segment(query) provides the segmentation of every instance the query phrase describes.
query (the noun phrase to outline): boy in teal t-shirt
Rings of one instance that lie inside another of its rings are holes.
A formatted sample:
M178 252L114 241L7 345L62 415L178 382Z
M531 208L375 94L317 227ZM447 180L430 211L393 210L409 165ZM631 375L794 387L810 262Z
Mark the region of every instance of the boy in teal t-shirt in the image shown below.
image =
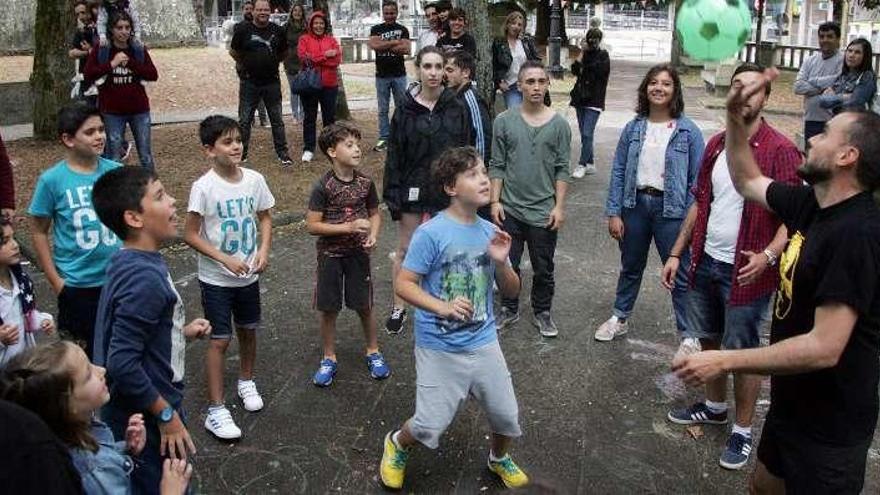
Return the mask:
M58 297L58 329L79 342L91 360L95 317L101 289L105 281L105 270L110 258L121 246L118 237L100 222L91 202L92 186L103 174L122 165L100 157L106 141L103 121L97 109L82 102L75 102L63 108L58 115L58 135L66 150L66 158L45 171L38 179L28 211L33 223L32 241L41 267L52 289ZM52 231L52 244L49 240L50 227Z

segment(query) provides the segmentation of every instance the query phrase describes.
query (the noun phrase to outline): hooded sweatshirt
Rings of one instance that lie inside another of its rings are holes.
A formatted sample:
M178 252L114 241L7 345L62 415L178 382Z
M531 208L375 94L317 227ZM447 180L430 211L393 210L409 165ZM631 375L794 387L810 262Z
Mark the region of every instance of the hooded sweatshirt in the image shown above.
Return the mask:
M309 16L306 32L300 36L297 50L303 69L309 62L319 71L323 88L334 88L338 86L337 69L341 62L342 56L340 46L334 37L325 31L322 35L314 35L312 27L316 18L327 19L322 11L316 11ZM326 51L333 49L336 53L334 57L329 58L325 56Z
M464 100L458 97L455 90L445 89L432 110L417 102L414 96L422 89L416 82L405 95L404 103L395 110L392 120L384 177L383 198L394 216L403 208L410 211L435 211L443 208L445 203L439 189L431 187L430 170L431 162L447 149L472 144L472 123L470 114Z

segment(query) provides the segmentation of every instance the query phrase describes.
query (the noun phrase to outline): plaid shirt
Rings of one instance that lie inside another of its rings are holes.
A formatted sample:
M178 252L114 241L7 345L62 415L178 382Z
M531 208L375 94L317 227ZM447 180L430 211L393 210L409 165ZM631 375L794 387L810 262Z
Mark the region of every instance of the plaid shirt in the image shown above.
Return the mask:
M760 204L746 200L744 202L735 251L733 278L728 304L732 306L746 305L758 298L771 293L779 286L778 270L765 270L759 278L749 285L740 285L736 279L737 272L748 262L742 251L762 252L773 239L781 223L775 214L763 208ZM749 141L755 159L762 173L773 180L793 184L802 183L795 172L802 161L802 154L789 139L762 120L761 126ZM693 286L696 269L704 253L712 196L712 173L717 157L725 150L725 133L721 132L710 138L704 152L702 165L693 191L697 208L697 216L692 234L691 249L690 281Z

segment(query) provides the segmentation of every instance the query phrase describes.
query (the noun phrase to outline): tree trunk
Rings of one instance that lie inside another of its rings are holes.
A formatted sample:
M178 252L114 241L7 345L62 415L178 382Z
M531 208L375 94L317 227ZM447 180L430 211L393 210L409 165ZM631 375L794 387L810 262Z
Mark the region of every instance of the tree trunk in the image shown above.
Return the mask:
M70 81L74 72L73 61L67 55L69 41L68 36L74 29L74 16L68 0L38 0L35 21L34 35L35 45L32 73L30 79L34 101L33 112L33 121L34 135L41 139L55 139L57 135L57 112L70 98Z
M476 63L477 73L471 75L472 80L476 81L478 94L491 106L495 91L493 78L491 46L493 39L492 32L488 11L488 3L484 0L459 0L458 4L460 8L464 9L467 15L469 32L475 38L477 49Z
M337 98L335 115L337 119L351 119L351 113L348 105L344 87L344 83L341 70L337 69L339 85L338 84L339 92ZM320 10L325 13L328 31L332 33L332 28L329 1L327 0L314 0L313 5L313 10Z
M678 33L675 27L675 25L677 18L678 12L682 5L682 0L675 0L675 7L673 11L672 26L671 48L670 51L670 62L673 67L680 68L683 66L681 59L683 51Z

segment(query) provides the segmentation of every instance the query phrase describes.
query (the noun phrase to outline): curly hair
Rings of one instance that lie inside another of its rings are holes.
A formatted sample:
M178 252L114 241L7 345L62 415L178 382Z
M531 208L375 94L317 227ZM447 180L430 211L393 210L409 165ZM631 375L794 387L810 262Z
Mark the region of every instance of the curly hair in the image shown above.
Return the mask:
M447 149L434 160L431 165L431 177L438 188L450 187L454 186L458 175L480 164L481 158L479 153L474 146L465 146Z

